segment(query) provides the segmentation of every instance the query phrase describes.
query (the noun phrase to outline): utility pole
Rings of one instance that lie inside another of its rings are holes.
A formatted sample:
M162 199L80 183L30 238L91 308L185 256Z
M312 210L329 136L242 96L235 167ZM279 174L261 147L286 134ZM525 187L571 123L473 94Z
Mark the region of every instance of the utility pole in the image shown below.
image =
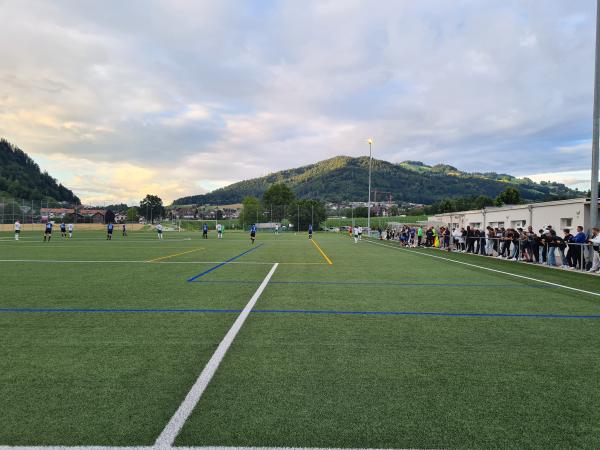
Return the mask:
M368 185L368 209L367 226L369 235L370 237L370 227L371 205L371 180L372 158L372 147L373 139L369 138L367 142L368 142L369 146L369 162Z
M593 132L592 151L591 184L590 219L591 228L598 227L598 177L600 168L599 165L599 153L600 113L600 0L597 0L596 36L595 59L594 105L593 116Z

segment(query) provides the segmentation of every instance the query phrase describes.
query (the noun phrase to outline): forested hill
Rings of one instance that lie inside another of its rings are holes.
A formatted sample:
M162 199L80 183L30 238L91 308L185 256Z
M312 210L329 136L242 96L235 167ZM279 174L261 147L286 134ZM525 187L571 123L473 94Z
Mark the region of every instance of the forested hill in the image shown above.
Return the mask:
M70 190L58 182L46 172L42 173L39 167L27 154L4 139L0 139L0 195L27 200L38 200L45 199L59 201L66 201L70 203L80 203L79 198Z
M429 166L417 161L407 161L397 164L374 159L372 169L373 182L371 187L381 192L391 192L394 200L408 202L430 204L444 198L460 198L483 195L494 198L508 187L515 187L520 193L523 200L530 201L541 201L582 196L582 192L570 189L559 183L536 183L527 178L519 179L506 174L486 173L466 173L448 165ZM235 183L207 194L190 196L178 199L173 204L226 204L237 203L247 196L261 196L270 185L277 182L283 182L290 186L299 198L314 198L332 202L345 201L357 201L365 198L368 187L368 157L355 158L344 156L338 156L308 166L276 172L265 176Z

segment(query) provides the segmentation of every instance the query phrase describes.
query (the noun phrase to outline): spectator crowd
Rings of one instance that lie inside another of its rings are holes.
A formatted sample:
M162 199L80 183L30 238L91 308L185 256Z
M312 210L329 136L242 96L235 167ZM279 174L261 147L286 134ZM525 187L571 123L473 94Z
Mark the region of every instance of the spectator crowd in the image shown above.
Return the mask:
M399 241L400 245L411 247L427 247L473 254L496 258L544 265L566 269L600 273L600 229L594 228L590 236L584 232L583 227L578 226L576 230L564 229L559 232L549 225L536 232L530 225L527 229L519 228L494 228L489 226L484 230L468 226L464 228L436 227L403 226L399 228L378 229L379 239Z

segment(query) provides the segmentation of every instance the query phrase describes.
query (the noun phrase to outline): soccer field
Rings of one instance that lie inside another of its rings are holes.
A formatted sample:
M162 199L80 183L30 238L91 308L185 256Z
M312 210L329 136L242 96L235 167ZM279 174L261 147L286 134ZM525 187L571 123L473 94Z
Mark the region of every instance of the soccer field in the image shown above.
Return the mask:
M316 233L314 243L305 235L260 233L253 247L246 234L226 233L224 240L201 240L199 233L167 233L161 242L154 233L140 232L106 241L101 232L78 232L71 241L57 236L44 244L40 233L25 232L18 243L6 232L0 238L0 446L184 446L372 448L600 448L600 277L434 250L401 249L392 243L364 240L357 245L346 236ZM253 306L244 323L242 310Z

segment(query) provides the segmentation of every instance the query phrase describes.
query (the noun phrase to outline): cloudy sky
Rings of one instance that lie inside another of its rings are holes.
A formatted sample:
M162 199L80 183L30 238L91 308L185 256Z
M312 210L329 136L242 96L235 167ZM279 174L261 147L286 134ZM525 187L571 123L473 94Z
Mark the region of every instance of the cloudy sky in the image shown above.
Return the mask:
M374 136L374 157L395 162L409 159L452 164L463 170L494 171L558 180L585 188L590 163L595 25L595 2L588 0L371 0L271 0L58 1L0 0L2 35L0 42L0 134L30 154L38 163L88 202L138 201L145 193L156 193L168 201L184 195L201 193L239 180L318 161L339 154L355 156L368 154L367 137Z

